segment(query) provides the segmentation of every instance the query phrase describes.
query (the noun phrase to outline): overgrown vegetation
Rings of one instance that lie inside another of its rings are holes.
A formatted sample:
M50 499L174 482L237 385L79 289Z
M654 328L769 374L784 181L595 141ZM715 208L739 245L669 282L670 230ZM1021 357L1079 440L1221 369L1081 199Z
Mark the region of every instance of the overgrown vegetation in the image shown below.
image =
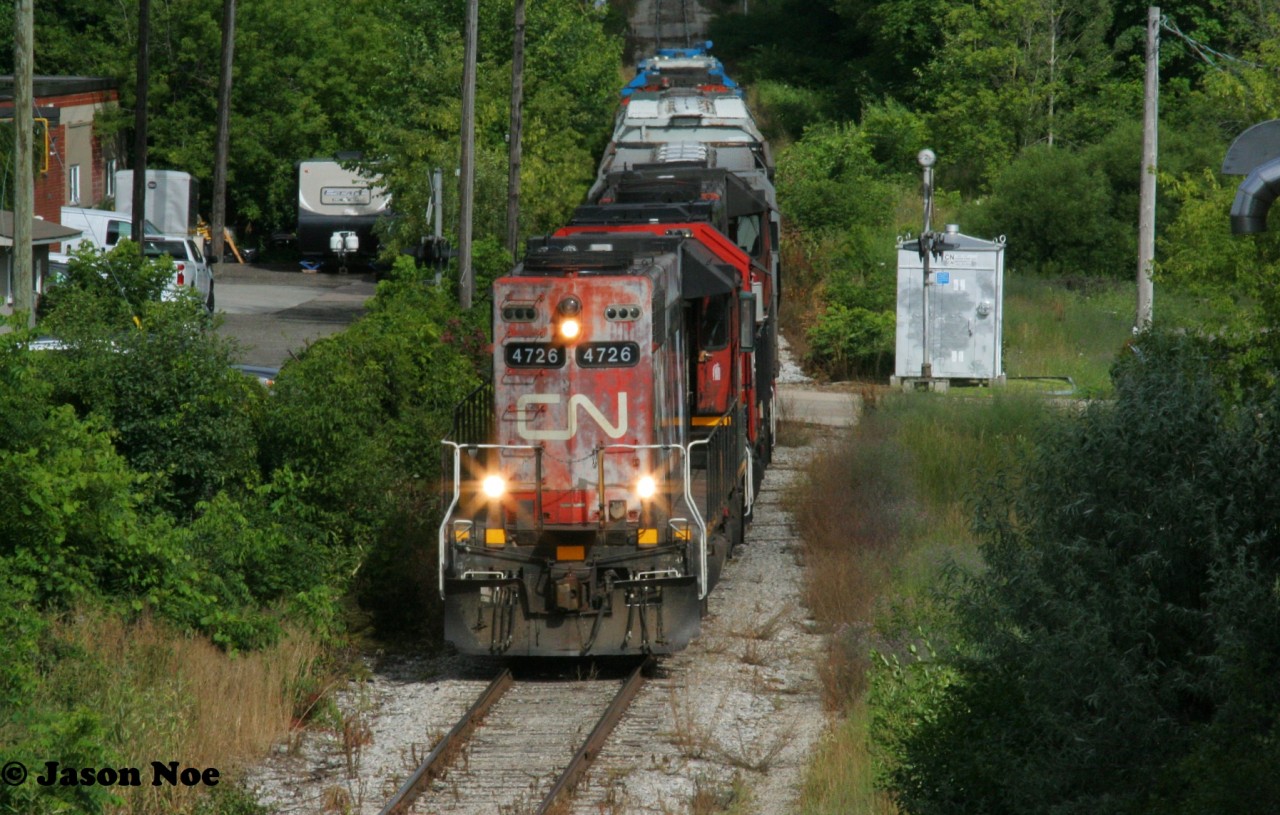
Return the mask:
M832 651L824 669L829 702L844 712L811 768L803 811L955 812L1199 812L1257 808L1274 799L1272 732L1280 704L1269 677L1280 657L1274 626L1280 610L1273 536L1276 398L1269 355L1188 334L1146 334L1116 357L1114 399L1076 407L1030 395L961 396L891 395L873 404L851 441L814 463L810 479L817 494L843 497L803 509L809 606L830 631Z
M841 713L842 722L825 739L809 772L802 812L833 813L852 811L891 812L889 795L876 786L867 700L868 682L876 652L894 661L924 647L914 628L938 616L928 587L949 564L976 562L976 543L961 507L981 486L983 475L1016 460L1025 449L1022 440L1041 421L1043 404L1037 396L998 393L994 398L969 399L877 393L869 389L863 393L864 413L851 438L834 446L812 463L806 493L828 496L828 501L801 503L798 518L805 546L806 603L828 634L829 653L821 668L826 704ZM910 692L903 692L904 704L915 704Z
M933 635L938 652L906 669L915 682L911 726L882 730L885 772L897 799L909 812L1044 811L1204 812L1259 808L1276 799L1273 727L1280 705L1271 677L1280 659L1277 620L1274 496L1276 400L1272 392L1238 396L1220 349L1203 340L1151 336L1117 364L1115 401L1091 404L1079 418L1046 428L1017 474L979 502L976 529L982 541L983 570L960 573L942 596L947 620Z
M419 637L430 627L434 560L426 556L428 532L438 521L438 440L449 426L453 406L475 383L479 312L458 317L449 298L406 258L382 282L365 318L349 330L311 345L283 370L272 393L230 366L237 353L193 297L156 301L146 281L166 278L125 241L106 256L87 251L75 258L69 278L47 300L41 327L60 342L35 351L25 329L0 335L0 508L9 520L0 534L0 730L5 756L35 769L52 759L74 767L141 766L169 757L226 771L229 785L206 803L186 789L0 786L0 811L182 813L197 805L226 813L253 810L231 785L236 767L260 752L311 705L347 626L343 598L363 594L383 636Z

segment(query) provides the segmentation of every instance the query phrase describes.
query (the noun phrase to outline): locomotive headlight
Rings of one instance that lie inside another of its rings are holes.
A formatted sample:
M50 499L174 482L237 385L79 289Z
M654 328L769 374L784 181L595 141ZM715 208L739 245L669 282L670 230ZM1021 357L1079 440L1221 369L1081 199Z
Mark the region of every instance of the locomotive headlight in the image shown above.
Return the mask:
M571 341L577 339L581 331L581 324L577 319L567 318L559 322L558 330L561 338L567 341Z
M572 342L578 339L582 330L582 325L579 318L582 310L582 302L576 295L568 295L559 301L556 308L558 315L556 323L556 331L562 341Z
M647 500L651 498L655 495L657 486L653 477L649 475L644 475L638 481L636 487L637 494L643 500Z
M502 496L506 489L506 481L502 476L495 474L490 474L483 479L481 486L482 491L489 499L496 499Z

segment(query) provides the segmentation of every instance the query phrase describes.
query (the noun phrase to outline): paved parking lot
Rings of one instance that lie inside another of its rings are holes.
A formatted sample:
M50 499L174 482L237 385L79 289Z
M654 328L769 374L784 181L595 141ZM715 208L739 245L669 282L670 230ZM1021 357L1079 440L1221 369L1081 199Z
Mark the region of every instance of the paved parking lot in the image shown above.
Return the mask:
M301 273L294 267L273 267L222 263L217 270L215 287L216 309L222 316L221 333L235 338L241 346L240 363L278 368L294 352L301 350L310 342L341 330L364 313L366 301L375 293L375 279L369 274Z

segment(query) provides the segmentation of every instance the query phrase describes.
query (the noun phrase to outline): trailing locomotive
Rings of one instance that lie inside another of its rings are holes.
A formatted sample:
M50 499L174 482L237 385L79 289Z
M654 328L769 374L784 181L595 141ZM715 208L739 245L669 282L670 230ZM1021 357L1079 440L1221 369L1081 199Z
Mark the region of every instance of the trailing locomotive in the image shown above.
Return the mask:
M679 144L680 159L616 165L615 158L630 149L624 114L587 203L554 235L530 240L523 261L493 284L493 378L459 406L453 431L446 440L446 513L439 532L439 591L444 601L446 638L463 653L548 656L667 654L683 649L698 632L706 601L734 547L742 543L752 503L772 450L778 292L776 215L770 176L756 161L744 175L716 163L718 143L689 141L686 121L646 131L652 145ZM740 101L730 83L650 89L647 80L631 93L630 100L695 94L713 106L723 97Z

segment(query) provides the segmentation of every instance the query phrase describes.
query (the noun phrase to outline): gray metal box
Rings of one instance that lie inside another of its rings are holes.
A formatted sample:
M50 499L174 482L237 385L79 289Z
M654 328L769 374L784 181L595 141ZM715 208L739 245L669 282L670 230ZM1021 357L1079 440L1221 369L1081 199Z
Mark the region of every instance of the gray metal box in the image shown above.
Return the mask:
M934 379L982 380L990 384L1003 384L1002 344L1004 237L991 241L962 235L954 225L947 225L942 253L929 257L928 350ZM918 240L898 241L897 305L895 383L920 379L924 338L924 263L918 248Z

